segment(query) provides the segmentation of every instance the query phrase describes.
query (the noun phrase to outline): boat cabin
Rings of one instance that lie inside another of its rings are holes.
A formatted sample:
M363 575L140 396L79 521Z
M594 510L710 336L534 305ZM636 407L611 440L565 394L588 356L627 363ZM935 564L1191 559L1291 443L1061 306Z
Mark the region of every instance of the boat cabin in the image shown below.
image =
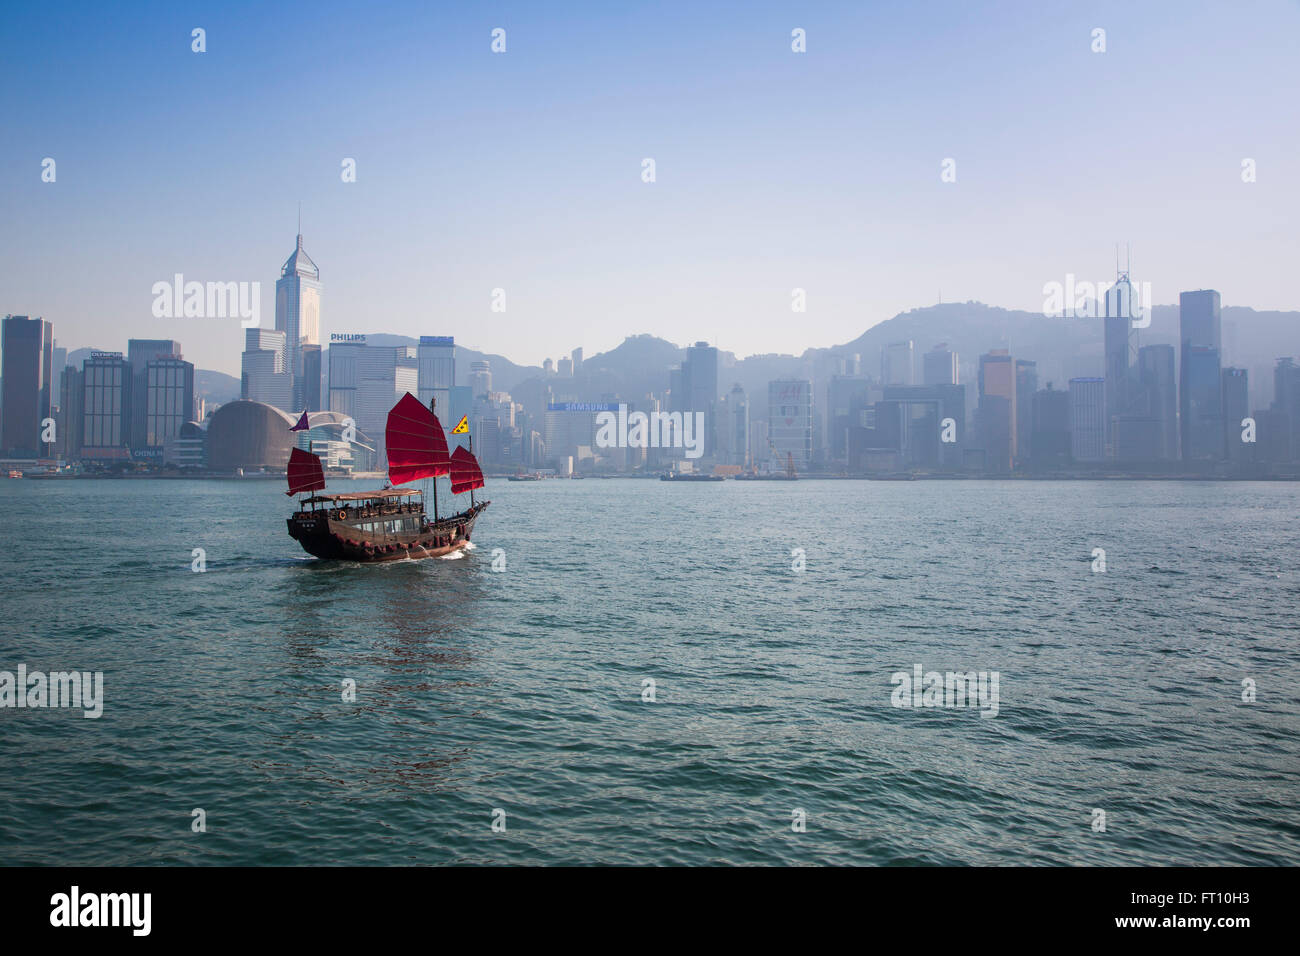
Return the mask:
M332 520L346 522L352 527L374 533L406 533L419 532L424 524L423 492L417 490L397 489L385 489L377 491L319 495L300 500L301 510L294 516L298 518L320 517L322 512Z

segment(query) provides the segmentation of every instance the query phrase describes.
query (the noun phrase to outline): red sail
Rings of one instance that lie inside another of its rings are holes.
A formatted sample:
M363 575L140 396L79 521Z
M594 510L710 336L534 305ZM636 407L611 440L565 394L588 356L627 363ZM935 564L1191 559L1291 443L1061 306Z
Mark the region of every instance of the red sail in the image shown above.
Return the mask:
M408 392L388 414L385 436L389 468L389 478L394 486L425 478L447 475L450 470L447 443L442 427L435 415Z
M476 458L463 447L457 447L451 456L451 489L454 494L460 494L464 492L484 487L484 479Z
M302 492L324 489L326 485L320 457L293 446L287 469L287 476L289 488L287 495L293 495Z

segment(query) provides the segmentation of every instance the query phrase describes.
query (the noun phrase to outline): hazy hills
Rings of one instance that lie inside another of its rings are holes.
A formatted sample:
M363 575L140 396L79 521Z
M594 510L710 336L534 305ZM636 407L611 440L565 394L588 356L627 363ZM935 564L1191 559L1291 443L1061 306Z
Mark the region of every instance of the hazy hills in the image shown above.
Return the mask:
M756 415L765 409L767 382L782 377L812 378L818 382L817 401L825 400L821 388L840 358L858 354L865 374L879 375L881 350L888 342L913 339L919 373L922 353L943 342L959 353L961 381L976 384L979 356L993 348L1008 348L1014 357L1037 361L1040 388L1049 381L1062 388L1070 377L1103 374L1102 320L1094 318L1045 318L1042 314L992 307L976 302L942 304L915 309L873 326L849 343L805 350L801 355L755 355L740 359L730 352L720 352L719 387L724 394L736 382L746 388ZM548 378L556 400L598 400L618 396L632 400L667 388L670 368L685 359L685 348L646 333L630 336L614 349L587 357L579 374L572 379ZM1271 369L1277 356L1300 355L1300 312L1257 311L1240 305L1223 307L1224 364L1250 369L1252 406L1266 404L1272 397ZM517 365L504 356L456 346L456 383L467 385L471 362L489 361L495 390L511 392L541 377L540 367ZM1137 331L1138 345L1178 343L1178 307L1166 305L1153 307L1151 327ZM211 405L239 397L238 378L202 368L196 372L197 390ZM416 345L414 337L370 333L367 343L378 346ZM79 349L69 354L69 363L79 365L92 349Z

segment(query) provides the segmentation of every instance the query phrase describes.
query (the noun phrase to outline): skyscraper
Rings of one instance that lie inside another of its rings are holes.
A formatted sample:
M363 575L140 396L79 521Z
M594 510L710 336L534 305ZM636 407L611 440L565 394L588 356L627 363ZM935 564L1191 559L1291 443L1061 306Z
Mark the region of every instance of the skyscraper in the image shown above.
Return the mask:
M270 405L282 411L290 412L293 408L293 376L285 369L286 334L282 331L267 329L251 328L246 330L245 350L241 357L241 398Z
M195 366L177 354L152 358L146 365L143 376L145 381L144 402L145 409L143 445L133 447L133 451L147 450L160 460L166 441L179 436L182 426L195 419L194 402Z
M682 366L682 386L685 402L682 412L703 412L705 417L703 456L712 457L716 450L716 409L718 398L718 350L702 340L687 349L687 357Z
M419 400L427 408L431 400L436 401L435 410L440 419L446 419L451 414L450 401L450 390L455 384L455 355L454 336L421 336L417 350Z
M1277 358L1274 370L1274 397L1270 409L1277 433L1270 437L1269 443L1274 450L1272 458L1277 461L1291 462L1300 457L1300 368L1291 357Z
M791 459L798 470L807 470L812 460L813 431L812 384L809 380L782 379L769 382L768 407L768 436L770 454L776 459L772 469L779 471L785 469Z
M948 348L946 343L941 343L925 354L923 358L923 385L955 385L959 383L958 372L958 354Z
M1255 460L1252 444L1242 441L1243 420L1249 417L1248 378L1247 370L1229 367L1221 370L1221 395L1222 399L1225 445L1223 457L1233 464L1241 465Z
M357 431L357 441L374 450L378 468L386 468L385 429L388 413L406 392L414 394L418 391L418 362L415 347L371 347L360 341L335 342L329 349L329 390L330 410L354 419Z
M1079 377L1069 380L1069 391L1071 450L1074 459L1081 462L1100 461L1105 458L1105 379L1098 377Z
M41 441L44 420L50 417L54 398L51 392L53 353L52 324L40 318L8 315L0 328L0 349L2 353L3 403L0 427L0 452L17 457L36 457L50 454L54 449Z
M1132 367L1136 358L1136 340L1133 325L1134 297L1128 272L1120 272L1116 284L1106 291L1104 307L1105 401L1106 442L1111 457L1117 454L1116 420L1132 412Z
M60 404L60 397L62 393L62 374L67 365L67 349L57 345L57 340L55 340L52 356L51 402L56 405Z
M1137 393L1134 406L1144 415L1157 423L1158 443L1152 448L1150 457L1160 460L1171 460L1179 457L1178 400L1175 373L1175 348L1171 345L1153 345L1140 348L1134 379L1134 387Z
M311 390L307 386L301 346L308 344L320 345L320 308L321 286L318 267L304 251L302 233L298 233L296 248L282 267L281 277L276 284L276 308L275 329L285 334L284 370L292 376L293 386L291 404L294 409L304 408Z
M749 403L743 387L737 382L726 396L725 404L726 418L723 430L725 437L722 450L729 464L745 467L750 463L749 435L750 425Z
M1220 294L1212 289L1180 293L1180 392L1179 399L1182 455L1184 462L1205 462L1221 459L1224 447L1221 387L1221 339Z
M915 381L914 344L911 339L886 344L882 350L882 369L881 382L886 385L913 385Z
M986 467L997 474L1010 472L1017 453L1016 440L1017 436L1016 377L1013 360L1006 349L995 349L981 356L979 370L979 399L978 410L980 438L986 453Z
M323 410L322 393L322 358L323 352L321 344L305 343L301 347L303 371L301 388L299 398L302 409L312 411Z
M143 450L151 445L148 439L146 418L148 381L147 370L149 363L160 358L181 357L181 344L175 340L147 339L128 339L127 359L131 369L131 413L127 443L132 450Z
M488 394L492 391L492 377L489 361L481 360L470 363L469 383L474 400Z
M832 375L827 385L825 413L827 433L826 448L831 461L838 465L848 465L849 430L864 425L864 414L874 403L883 399L881 386L875 385L865 376L849 373ZM757 458L761 449L755 449Z
M1034 360L1015 360L1016 392L1016 460L1026 461L1032 457L1033 400L1038 389L1037 364Z
M65 367L61 379L61 393L59 411L58 451L65 460L71 461L79 458L82 446L83 408L84 389L82 371L70 365Z
M1067 464L1072 456L1070 425L1070 392L1060 390L1053 390L1049 381L1046 388L1037 392L1032 407L1031 460L1036 470L1059 468Z
M82 402L81 455L85 458L103 460L125 460L130 457L128 452L134 395L132 365L121 353L96 352L84 361L82 375Z

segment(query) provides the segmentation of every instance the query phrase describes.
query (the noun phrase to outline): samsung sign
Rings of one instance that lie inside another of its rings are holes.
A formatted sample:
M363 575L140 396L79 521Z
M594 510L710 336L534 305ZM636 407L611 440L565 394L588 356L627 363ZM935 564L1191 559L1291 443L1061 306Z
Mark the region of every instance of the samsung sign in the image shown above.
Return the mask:
M548 403L548 411L567 412L618 412L620 407L619 403L595 403L573 402L566 402L562 403Z
M454 336L421 336L418 343L423 346L450 347L454 346Z

